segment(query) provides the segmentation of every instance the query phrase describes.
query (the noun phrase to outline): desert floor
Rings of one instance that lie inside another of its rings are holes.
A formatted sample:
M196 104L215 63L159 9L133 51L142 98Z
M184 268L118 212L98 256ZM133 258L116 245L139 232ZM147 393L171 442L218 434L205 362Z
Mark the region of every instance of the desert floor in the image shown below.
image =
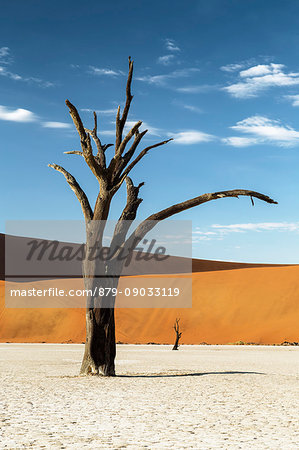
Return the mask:
M247 346L183 346L175 353L170 346L146 345L119 345L117 351L117 378L78 377L83 348L81 344L0 344L0 448L94 449L117 448L140 449L144 448L249 449L299 449L298 421L298 397L299 348L293 347Z

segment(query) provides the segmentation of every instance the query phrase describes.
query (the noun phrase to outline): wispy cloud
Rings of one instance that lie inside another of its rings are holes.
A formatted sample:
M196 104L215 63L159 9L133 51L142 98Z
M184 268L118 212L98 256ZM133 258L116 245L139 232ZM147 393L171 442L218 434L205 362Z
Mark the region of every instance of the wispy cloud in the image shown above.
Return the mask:
M165 86L169 80L182 78L186 78L191 76L197 73L201 70L197 68L185 68L187 69L182 69L173 71L166 74L152 75L148 75L136 77L136 80L147 82L149 84L160 86Z
M243 63L237 63L235 64L230 64L220 67L221 70L227 72L234 72L239 70L245 67Z
M159 63L166 66L172 63L175 58L175 56L174 54L170 54L168 55L160 56L157 61Z
M6 67L0 66L0 75L17 81L24 81L22 76L19 75L10 71L8 71Z
M93 66L89 66L89 73L99 76L105 76L116 77L120 75L124 75L122 71L116 71L111 69L105 68L100 68Z
M12 58L10 54L10 50L9 47L1 47L0 50L0 64L10 64L12 62Z
M15 108L10 108L6 106L0 105L0 120L8 121L18 123L30 123L34 122L45 128L60 129L68 129L72 127L72 125L68 123L55 121L44 121L37 115L31 111L27 109L21 108L13 109Z
M0 120L10 121L15 122L32 122L37 121L37 116L32 112L26 109L20 108L16 109L12 109L5 106L0 105Z
M167 38L169 39L165 39L165 46L168 51L173 52L180 52L180 48L177 45L175 41L176 40L171 39Z
M216 85L212 85L204 84L202 85L192 85L180 87L176 88L176 91L181 93L192 94L201 93L205 93L210 91L214 89L218 89L218 86Z
M251 231L259 232L264 231L271 231L290 232L299 231L299 222L266 222L262 223L250 223L236 224L224 225L214 224L210 227L224 233L237 232L237 233Z
M192 105L184 104L181 106L185 109L195 113L202 113L202 111L199 107Z
M199 114L203 113L203 110L197 106L190 104L186 103L182 100L173 99L172 104L185 110L191 111L193 113Z
M250 98L255 97L262 92L272 87L284 87L298 85L299 83L299 73L295 72L286 72L284 64L277 64L271 63L269 64L260 64L239 72L239 80L235 83L229 85L222 88L232 96L238 98Z
M231 129L244 133L250 134L250 137L242 138L233 136L233 137L224 138L222 141L229 145L240 147L248 145L268 143L275 144L281 146L293 146L299 144L299 131L295 130L289 126L282 125L279 120L272 120L266 117L260 116L252 116L236 123L236 125L231 127Z
M102 115L116 115L117 110L118 109L114 108L103 110L94 109L88 108L81 108L80 111L84 112L93 113L95 111L97 114Z
M213 140L214 136L211 135L200 131L194 130L186 130L188 131L184 131L175 133L167 133L170 138L171 136L174 140L173 142L176 144L190 145L205 142L209 142Z
M42 87L50 87L54 86L54 83L47 81L45 81L39 78L30 76L26 76L18 74L12 71L8 70L6 66L12 63L13 59L11 55L10 49L7 47L0 47L0 76L8 78L15 81L20 81L25 82L31 84L36 84Z
M253 145L255 145L259 143L259 141L257 138L245 137L232 136L232 137L223 138L222 141L224 143L227 145L228 145L236 147L247 147Z
M62 122L53 121L50 121L46 122L42 122L42 126L46 128L52 128L63 129L67 129L72 128L71 124L66 123Z
M257 65L257 58L250 58L245 60L239 61L236 63L227 64L220 67L220 71L221 70L228 73L232 73L247 68ZM263 63L267 63L271 62L272 57L271 59L269 56L261 55L260 54L259 59L259 60L265 62Z
M192 239L193 243L197 243L201 241L222 240L227 236L232 233L265 232L272 232L299 233L299 222L262 222L260 223L244 223L224 225L218 224L213 224L203 229L198 227L192 232Z
M173 63L178 63L179 65L180 61L176 58L178 54L181 50L177 45L173 39L165 39L164 42L165 49L167 50L167 54L159 57L157 60L157 63L167 66Z
M217 232L219 231L203 231L198 228L198 227L194 230L196 231L192 231L192 240L193 244L196 243L203 241L218 240L222 240L223 238L224 237Z
M291 100L292 106L297 107L299 106L299 94L295 95L286 95L285 98Z

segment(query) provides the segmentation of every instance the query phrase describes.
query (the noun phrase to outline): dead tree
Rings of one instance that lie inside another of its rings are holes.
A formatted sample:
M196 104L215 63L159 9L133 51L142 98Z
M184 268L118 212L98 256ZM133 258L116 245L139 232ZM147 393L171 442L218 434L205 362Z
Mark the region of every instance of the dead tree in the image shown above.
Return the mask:
M143 122L139 121L126 133L125 128L132 100L131 87L133 72L133 62L129 57L129 68L126 86L126 99L123 111L118 107L116 117L116 126L115 147L113 156L109 159L105 151L113 144L103 144L98 135L97 115L94 111L94 129L87 129L83 124L77 109L70 101L66 99L66 104L80 139L81 150L69 151L65 153L82 157L99 184L99 192L93 209L85 193L73 176L61 166L56 164L49 164L50 167L63 174L67 182L77 197L81 205L86 224L86 255L93 247L96 240L98 248L103 246L103 234L106 220L108 219L111 201L125 181L127 190L127 201L116 225L110 248L125 247L133 250L149 231L154 227L155 221L161 221L181 212L210 201L231 197L247 196L271 203L277 203L267 196L255 191L239 189L210 193L206 193L168 207L147 217L128 238L129 225L135 218L140 204L142 200L139 196L140 189L144 183L134 184L129 176L133 168L152 150L168 143L171 139L166 140L147 146L137 153L138 147L148 130L139 131ZM114 302L115 298L111 293L108 298L99 296L88 299L86 314L86 343L80 374L100 374L108 376L115 376L114 360L116 355L114 309ZM95 286L95 279L92 275L95 270L87 257L83 264L83 272L85 288L89 288ZM102 262L103 266L102 270L106 275L120 273L120 267L115 267L118 263L116 258L107 262ZM107 277L107 286L117 287L119 276ZM94 221L98 221L99 225L95 234L90 227Z
M179 341L181 337L182 333L179 329L179 323L180 319L176 319L173 327L175 331L176 335L176 338L175 343L172 349L173 350L178 350L179 345Z

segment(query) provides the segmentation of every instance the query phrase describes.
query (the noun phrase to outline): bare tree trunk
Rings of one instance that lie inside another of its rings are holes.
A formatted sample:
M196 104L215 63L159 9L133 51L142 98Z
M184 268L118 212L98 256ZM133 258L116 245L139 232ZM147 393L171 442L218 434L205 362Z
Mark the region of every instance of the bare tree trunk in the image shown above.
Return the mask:
M178 350L179 346L179 340L180 338L178 334L176 337L175 343L172 349L173 350Z
M115 331L115 327L114 308L91 308L86 310L86 335L85 350L81 367L80 375L98 374L108 376L115 376L115 367L114 362L116 354Z
M99 295L99 289L116 289L120 278L116 276L109 278L108 273L105 278L100 278L85 276L85 289L90 290L96 294L91 296L87 299L86 318L86 335L85 350L80 371L80 375L87 375L92 374L110 376L115 376L115 367L114 362L116 355L115 330L115 317L114 313L115 295L111 290L108 295L103 296Z
M176 319L175 323L173 327L176 333L176 338L175 343L172 349L173 350L178 350L179 346L179 339L180 339L182 334L179 330L179 320L181 319Z

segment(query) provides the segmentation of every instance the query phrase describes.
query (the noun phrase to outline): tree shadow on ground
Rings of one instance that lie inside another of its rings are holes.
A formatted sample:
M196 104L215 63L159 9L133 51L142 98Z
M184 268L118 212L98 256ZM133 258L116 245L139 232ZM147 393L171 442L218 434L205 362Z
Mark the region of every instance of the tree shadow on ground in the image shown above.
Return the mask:
M164 373L158 374L160 373L154 374L124 374L116 375L116 377L121 378L158 378L179 377L191 377L195 376L214 375L228 375L247 374L251 374L266 375L266 374L261 372L247 371L225 371L223 372L206 372L190 373L186 373L162 374Z

